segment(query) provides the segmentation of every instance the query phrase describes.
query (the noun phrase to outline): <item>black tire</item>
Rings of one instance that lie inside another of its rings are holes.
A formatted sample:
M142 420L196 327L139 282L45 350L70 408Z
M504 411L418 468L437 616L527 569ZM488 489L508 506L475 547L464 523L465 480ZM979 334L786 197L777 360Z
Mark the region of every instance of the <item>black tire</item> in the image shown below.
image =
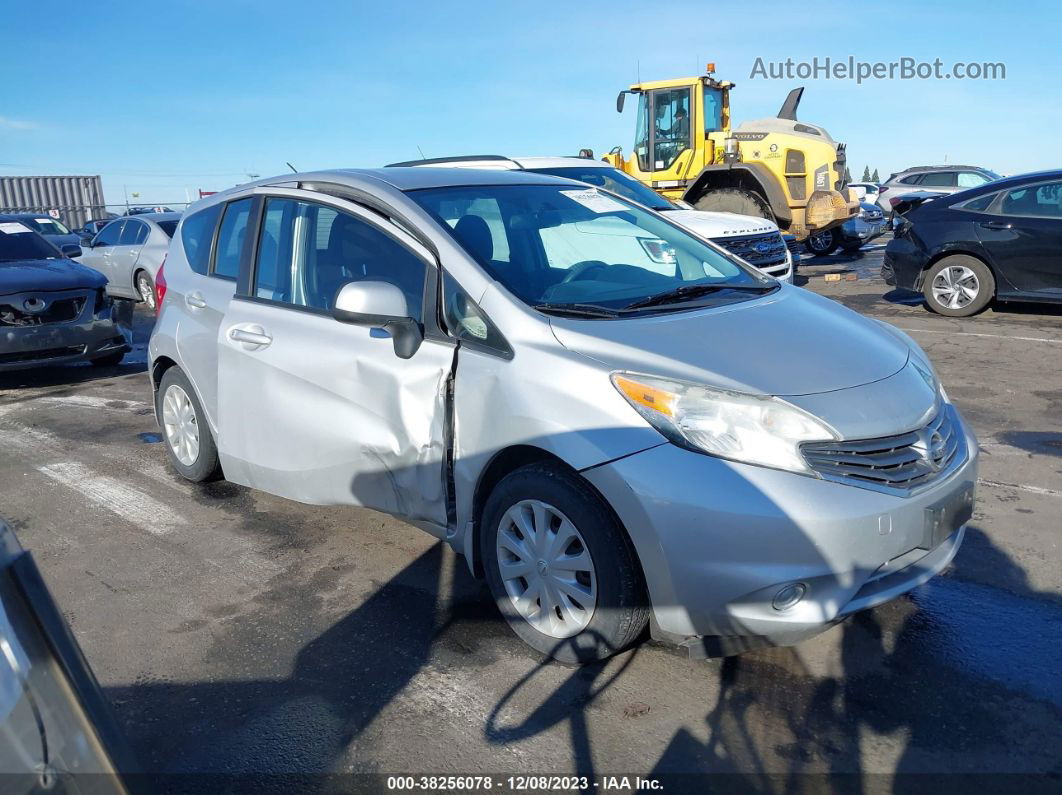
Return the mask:
M146 304L149 309L153 311L155 308L155 288L153 280L149 274L143 270L138 270L134 275L134 286L140 301ZM149 297L145 297L145 288L148 293Z
M832 228L820 233L809 235L804 242L805 249L814 256L825 256L834 252L840 245L838 236L835 230Z
M628 647L643 633L649 619L649 603L639 562L631 543L609 507L590 487L574 475L544 464L532 464L511 473L500 481L489 496L484 507L480 554L488 585L502 615L513 630L525 643L544 655L570 665L584 664L604 659ZM539 500L562 512L581 534L593 564L597 596L591 619L582 631L567 638L554 637L538 630L518 612L503 583L496 547L500 526L509 509L524 500Z
M726 212L759 217L774 221L775 217L766 201L756 193L739 189L729 188L710 190L700 197L694 204L697 210L717 212Z
M109 355L91 360L91 365L99 367L107 367L120 365L125 355L126 351L119 351Z
M221 474L216 445L196 394L189 380L178 367L174 366L164 372L156 397L156 410L164 443L170 463L181 476L193 482L202 482L217 479ZM180 461L171 446L163 420L163 403L167 390L176 385L187 395L194 412L194 418L199 430L199 449L197 457L191 463L186 465Z
M995 279L990 269L980 260L972 256L955 254L945 257L935 263L927 270L923 282L923 294L926 306L931 312L951 317L967 317L982 311L995 297ZM938 277L941 276L941 287L946 286L946 277L941 274L947 269L961 268L974 275L972 280L968 278L963 280L964 294L968 295L968 289L975 289L975 294L969 302L961 306L950 306L938 298L934 287Z
M863 243L859 242L860 243L848 244L842 244L841 248L845 253L853 254L859 251L862 247Z

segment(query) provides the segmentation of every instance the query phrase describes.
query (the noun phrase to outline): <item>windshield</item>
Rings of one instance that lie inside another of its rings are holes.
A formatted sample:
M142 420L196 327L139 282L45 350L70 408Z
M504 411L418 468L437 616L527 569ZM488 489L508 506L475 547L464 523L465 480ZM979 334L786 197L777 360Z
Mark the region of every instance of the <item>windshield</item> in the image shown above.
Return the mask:
M33 229L43 234L60 235L67 235L72 233L59 221L49 218L27 218L21 221Z
M56 248L39 235L20 222L0 222L0 262L47 259L58 258L59 254Z
M541 308L564 306L574 309L593 307L614 312L682 288L673 299L654 302L654 311L666 304L690 308L696 292L697 305L747 299L756 291L772 290L777 284L698 238L665 221L662 217L596 190L548 185L496 185L426 189L410 192L410 196L449 230L465 250L485 268L489 275L526 303Z
M528 169L530 171L579 181L599 187L654 209L663 210L675 209L675 206L643 183L617 169L597 166L580 166L576 167L542 168Z

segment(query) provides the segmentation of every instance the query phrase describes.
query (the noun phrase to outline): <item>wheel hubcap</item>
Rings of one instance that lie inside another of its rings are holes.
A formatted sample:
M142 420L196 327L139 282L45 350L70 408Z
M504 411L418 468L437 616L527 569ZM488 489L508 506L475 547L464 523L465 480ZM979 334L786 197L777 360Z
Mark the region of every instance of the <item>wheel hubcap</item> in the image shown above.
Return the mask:
M812 248L818 251L823 251L828 248L832 241L832 232L826 231L811 235L809 239Z
M976 299L979 291L979 282L975 273L970 269L964 266L951 266L943 269L934 277L931 287L933 297L940 305L952 309L960 309L967 306Z
M197 459L200 446L200 437L195 410L186 392L179 385L171 385L164 394L162 417L167 443L180 463L190 467Z
M138 280L138 289L144 301L150 309L154 309L155 299L154 292L146 276L141 275Z
M596 576L594 566L584 539L572 522L553 506L538 500L525 500L513 505L503 516L498 529L496 550L500 573L508 597L519 614L538 631L555 638L568 638L584 630L591 621L596 605Z

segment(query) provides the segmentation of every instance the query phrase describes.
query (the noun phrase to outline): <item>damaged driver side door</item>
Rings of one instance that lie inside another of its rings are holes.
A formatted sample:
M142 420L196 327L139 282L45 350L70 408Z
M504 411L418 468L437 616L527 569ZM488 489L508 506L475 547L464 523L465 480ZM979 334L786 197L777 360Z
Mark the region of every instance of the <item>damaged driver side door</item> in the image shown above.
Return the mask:
M332 202L294 190L277 189L259 197L242 247L241 279L219 330L219 454L227 479L305 503L358 505L405 517L437 533L447 525L446 448L446 392L454 361L454 343L432 332L435 304L436 265L429 253L407 234L383 218L342 200ZM412 355L401 359L389 331L341 322L332 316L333 303L342 285L359 281L384 282L398 288L405 297L408 316L428 332ZM225 251L223 223L215 250Z

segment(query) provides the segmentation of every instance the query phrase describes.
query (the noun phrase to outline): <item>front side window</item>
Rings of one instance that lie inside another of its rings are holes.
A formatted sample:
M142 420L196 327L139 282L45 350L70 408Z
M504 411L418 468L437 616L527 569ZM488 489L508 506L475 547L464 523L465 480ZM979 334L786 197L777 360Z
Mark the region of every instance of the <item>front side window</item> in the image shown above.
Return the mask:
M649 148L649 95L645 93L640 93L634 145L634 152L637 158L640 171L652 171Z
M1062 218L1062 182L1053 182L1008 191L1004 196L1000 208L1000 213L1004 215L1055 218Z
M976 187L985 184L991 180L986 175L976 172L959 172L957 178L957 183L958 187L963 188Z
M704 113L704 132L709 133L719 131L723 129L722 114L723 110L722 99L722 92L720 89L705 85L703 91Z
M231 202L226 206L218 235L217 247L214 263L213 274L227 279L236 280L239 273L239 265L247 230L253 198L247 198Z
M98 235L94 242L94 246L110 246L118 244L125 222L124 220L117 220L107 225Z
M485 347L504 355L510 355L512 351L505 339L477 305L470 298L453 277L446 272L443 276L443 323L446 330L454 337L460 340Z
M661 170L669 168L683 151L690 147L690 88L678 88L676 89L658 90L653 92L653 112L655 128L655 141L653 159L653 170Z
M632 305L651 298L658 304L685 303L695 294L701 302L742 300L757 292L773 289L775 283L691 234L663 220L659 215L595 190L557 186L497 185L441 188L411 191L409 195L446 227L470 255L495 279L525 303L544 309L561 306L575 308L593 306L612 314L625 310L642 311ZM452 222L450 207L480 205L484 202L494 203L510 257L505 263L493 257L485 221L470 213ZM663 296L680 288L671 302Z
M419 321L422 317L422 307L427 266L419 257L379 229L355 216L324 205L288 198L268 198L260 234L255 272L254 293L256 297L291 305L328 311L332 309L336 295L342 286L353 281L382 281L399 287L405 296L409 315Z

